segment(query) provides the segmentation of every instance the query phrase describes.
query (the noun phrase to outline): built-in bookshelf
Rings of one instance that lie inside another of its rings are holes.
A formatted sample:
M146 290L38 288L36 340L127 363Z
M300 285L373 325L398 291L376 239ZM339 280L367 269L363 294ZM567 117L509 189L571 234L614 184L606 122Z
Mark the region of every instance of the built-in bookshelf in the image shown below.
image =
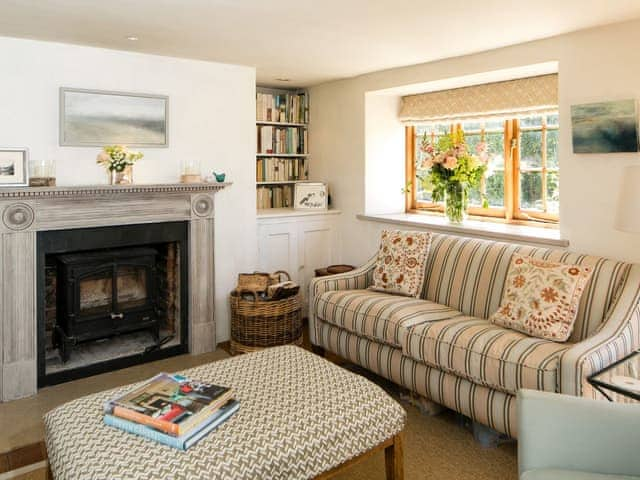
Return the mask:
M292 208L295 184L309 179L308 121L309 115L309 99L307 90L293 90L258 88L256 96L256 117L257 139L256 169L257 209L282 208Z

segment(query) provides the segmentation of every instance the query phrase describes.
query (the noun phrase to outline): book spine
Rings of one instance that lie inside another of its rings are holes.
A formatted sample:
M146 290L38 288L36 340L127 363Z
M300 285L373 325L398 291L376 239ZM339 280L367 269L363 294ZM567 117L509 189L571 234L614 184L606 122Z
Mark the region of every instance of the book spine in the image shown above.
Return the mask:
M184 450L185 446L183 441L144 425L133 422L123 418L108 414L104 415L104 422L105 424L122 430L169 446L177 449Z
M123 418L139 424L145 425L161 431L171 435L177 436L179 433L179 425L156 419L135 411L119 406L114 406L112 414L117 417Z

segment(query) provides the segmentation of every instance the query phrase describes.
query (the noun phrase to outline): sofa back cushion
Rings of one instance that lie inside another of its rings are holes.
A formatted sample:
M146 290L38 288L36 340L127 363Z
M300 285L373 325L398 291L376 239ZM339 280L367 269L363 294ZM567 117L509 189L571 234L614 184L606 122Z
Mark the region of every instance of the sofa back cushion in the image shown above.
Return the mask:
M440 234L434 234L426 267L426 275L421 298L447 305L467 315L488 319L499 307L512 255L517 253L551 261L589 266L593 269L593 273L584 290L570 342L576 342L591 336L602 323L616 293L630 267L630 264L595 256L589 256L563 250L541 248Z

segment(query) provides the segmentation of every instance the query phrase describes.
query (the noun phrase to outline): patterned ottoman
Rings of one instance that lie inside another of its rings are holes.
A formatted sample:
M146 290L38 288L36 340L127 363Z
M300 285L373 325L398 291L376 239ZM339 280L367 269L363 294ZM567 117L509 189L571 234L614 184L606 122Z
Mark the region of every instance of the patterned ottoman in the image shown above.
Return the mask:
M388 479L402 478L400 433L404 427L406 414L402 407L375 384L298 347L284 346L207 364L181 372L192 378L234 387L241 408L231 419L187 451L183 452L104 425L102 419L103 401L130 389L132 385L84 397L60 406L45 415L46 444L54 479L200 479L204 480L223 479L290 479L327 478L345 465L374 450L385 448Z

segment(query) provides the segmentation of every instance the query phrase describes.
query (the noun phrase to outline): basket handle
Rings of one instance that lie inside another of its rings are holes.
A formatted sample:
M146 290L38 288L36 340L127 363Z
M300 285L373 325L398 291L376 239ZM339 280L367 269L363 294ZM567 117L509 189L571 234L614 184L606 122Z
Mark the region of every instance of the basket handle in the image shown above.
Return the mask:
M278 270L273 273L274 276L276 274L280 275L284 274L286 276L286 280L289 281L291 280L291 277L288 272L287 272L283 270Z

